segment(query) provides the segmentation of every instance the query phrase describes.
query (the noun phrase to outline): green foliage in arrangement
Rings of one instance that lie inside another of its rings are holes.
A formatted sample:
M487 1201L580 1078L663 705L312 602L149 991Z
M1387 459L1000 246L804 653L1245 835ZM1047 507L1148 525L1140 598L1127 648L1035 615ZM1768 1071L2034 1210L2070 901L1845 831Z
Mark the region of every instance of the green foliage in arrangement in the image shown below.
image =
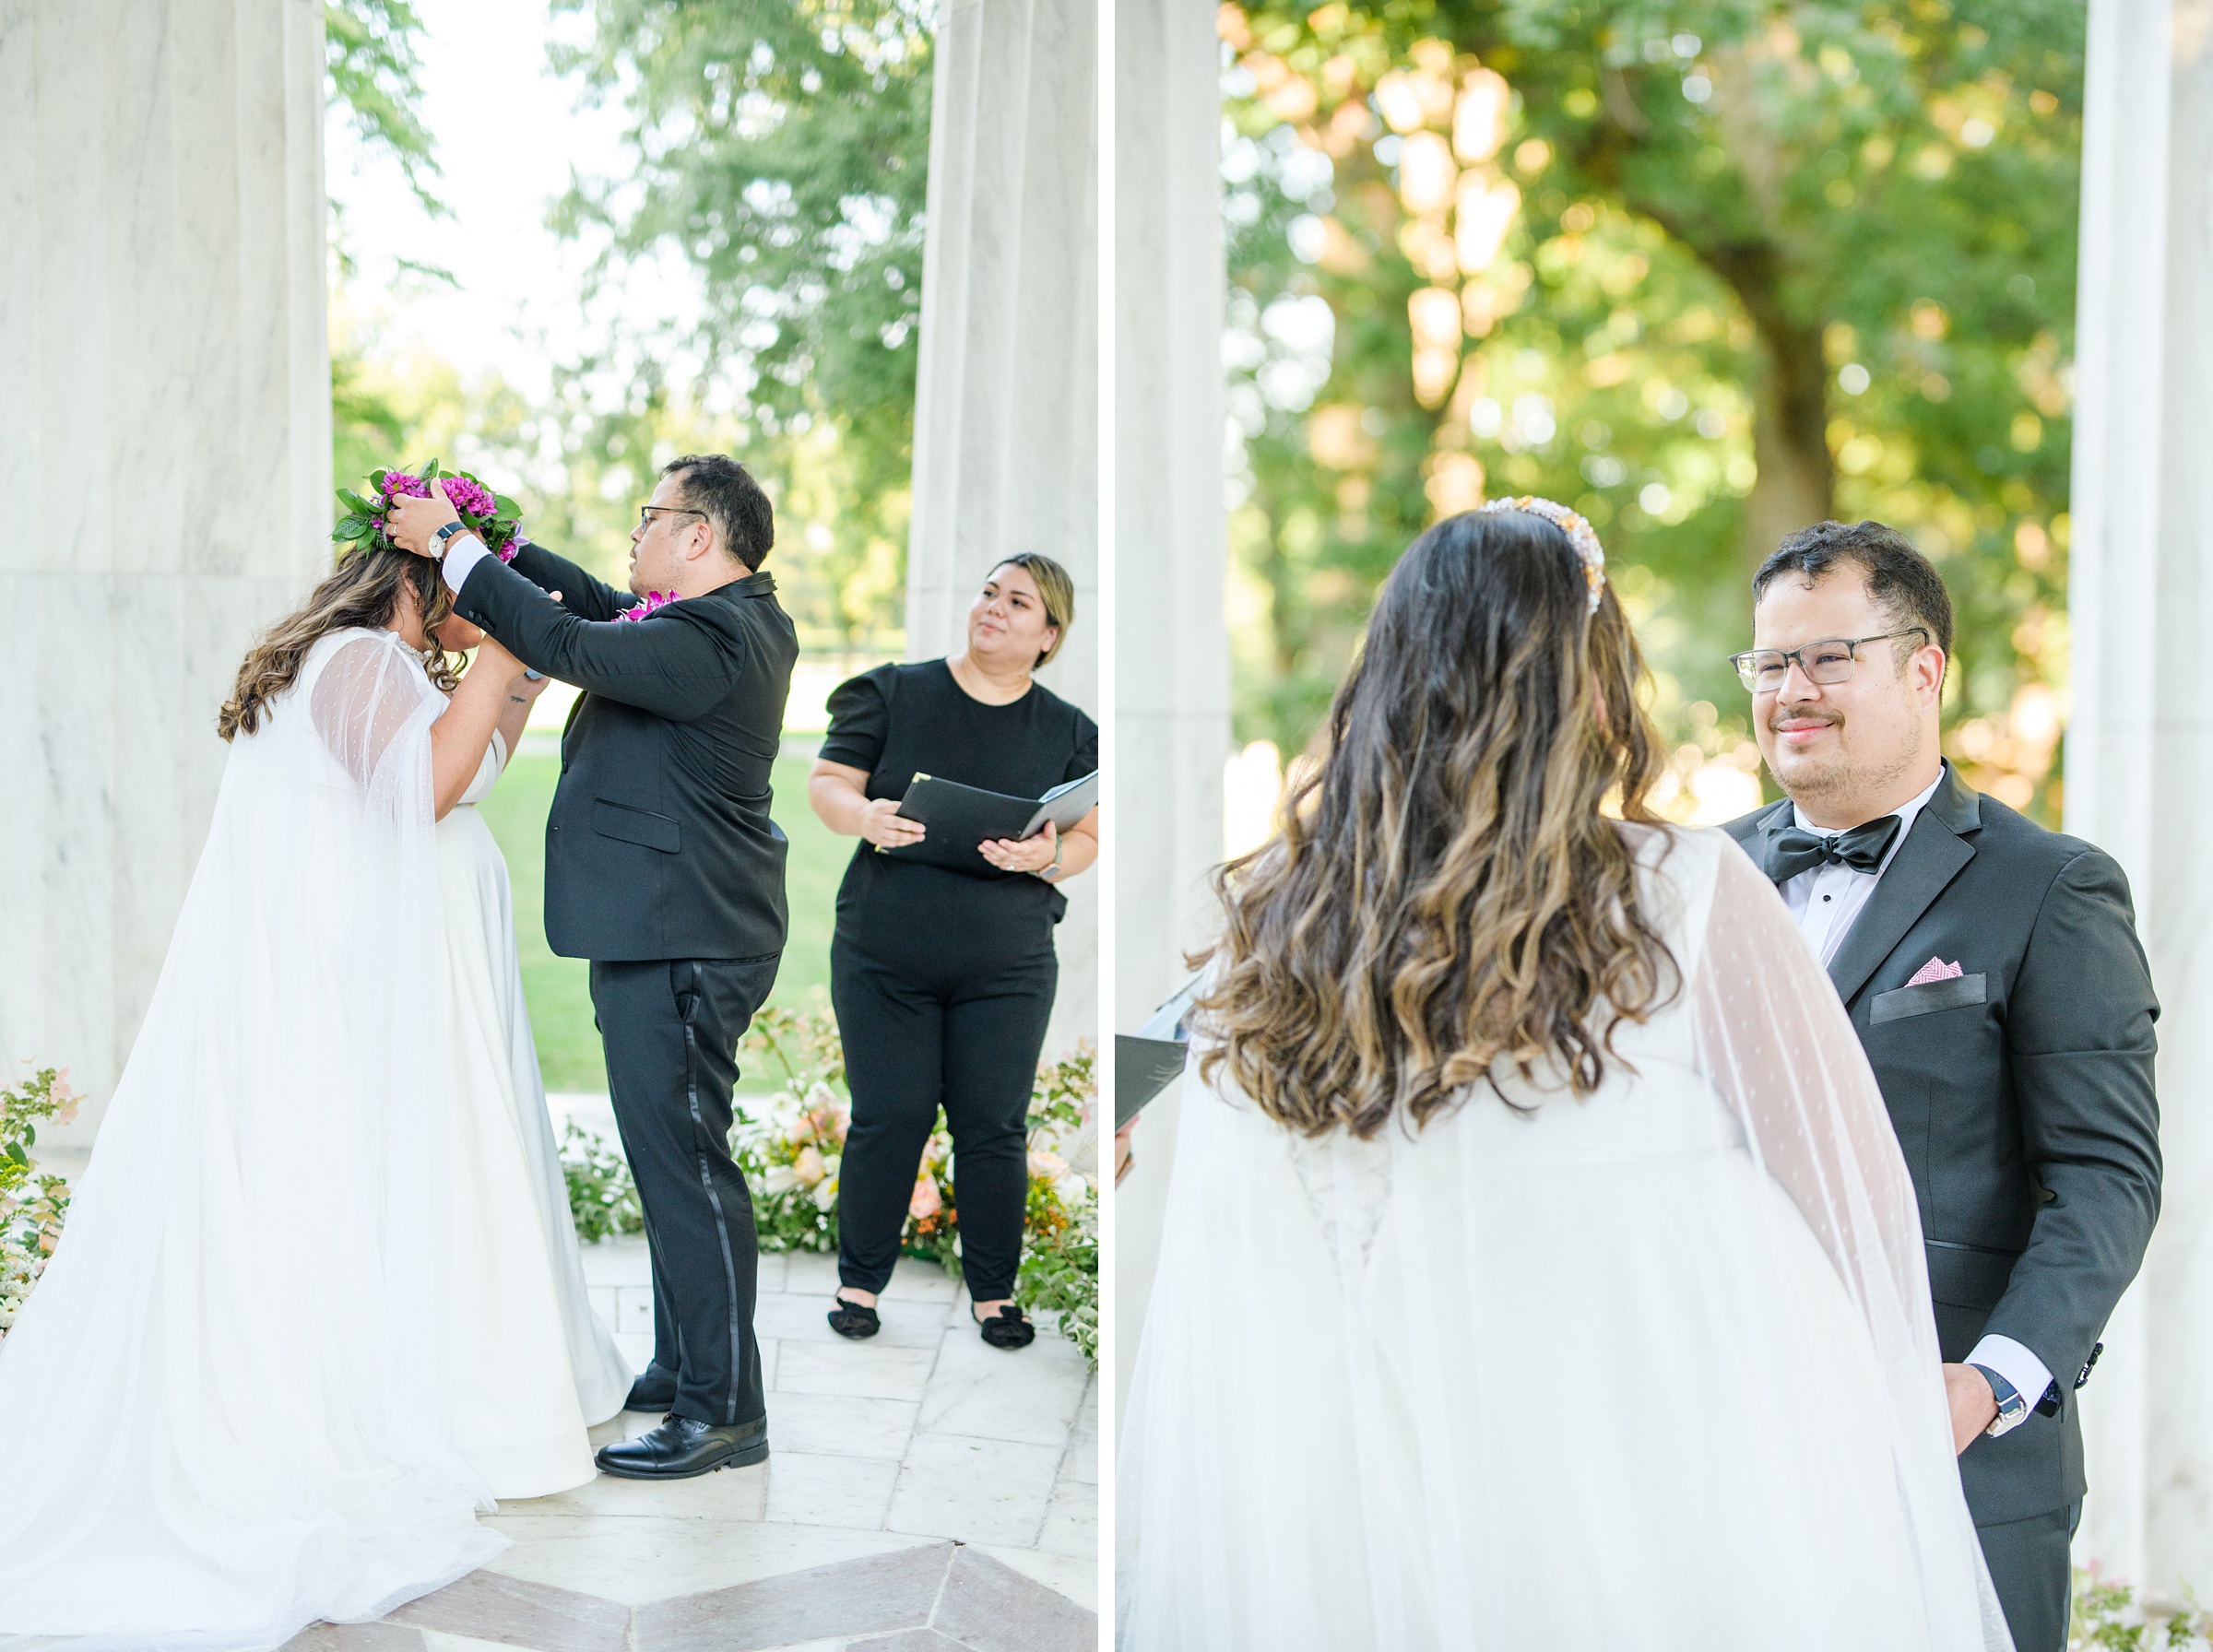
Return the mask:
M572 1119L566 1121L560 1151L569 1203L579 1240L589 1245L618 1236L643 1233L644 1220L639 1198L627 1163L617 1147L594 1132L584 1129Z
M59 1238L70 1202L67 1181L57 1174L38 1173L31 1153L40 1122L53 1120L66 1124L75 1118L80 1098L67 1084L67 1069L41 1068L13 1087L0 1088L0 1340L4 1339L41 1273Z
M2199 1652L2213 1646L2213 1613L2201 1611L2188 1589L2180 1604L2160 1605L2138 1603L2132 1586L2102 1580L2096 1572L2078 1568L2074 1572L2071 1624L2067 1645L2071 1652Z
M853 636L884 625L901 592L912 444L931 90L930 6L914 0L557 0L590 21L588 38L554 57L593 94L627 106L632 165L620 179L581 180L557 211L559 226L602 247L597 277L614 284L630 263L668 248L697 270L704 306L695 324L618 338L577 372L628 380L622 407L600 419L591 442L609 454L648 447L640 425L680 405L730 404L763 446L758 462L804 500L811 573L794 618Z
M1232 525L1239 734L1302 747L1344 667L1380 579L1420 527L1485 494L1541 493L1574 505L1597 526L1657 671L1663 725L1711 754L1742 747L1748 708L1722 657L1748 637L1746 574L1784 532L1824 514L1880 517L1908 532L1941 566L1961 611L1948 748L1982 786L2053 819L2058 807L2056 695L2066 671L2065 584L2084 18L2064 0L1389 0L1225 7L1230 403L1242 444ZM1463 231L1497 206L1503 237ZM1462 105L1496 93L1496 125Z

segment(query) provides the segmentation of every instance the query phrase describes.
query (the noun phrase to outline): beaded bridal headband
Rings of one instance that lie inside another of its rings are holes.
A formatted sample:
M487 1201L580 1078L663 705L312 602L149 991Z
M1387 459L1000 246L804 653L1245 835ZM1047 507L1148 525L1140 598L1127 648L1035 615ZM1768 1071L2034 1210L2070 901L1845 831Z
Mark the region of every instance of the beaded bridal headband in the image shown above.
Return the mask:
M1589 593L1589 608L1592 613L1599 607L1605 582L1604 550L1592 527L1580 513L1553 501L1533 496L1495 499L1479 507L1480 513L1497 513L1511 511L1535 514L1554 524L1566 535L1580 560Z

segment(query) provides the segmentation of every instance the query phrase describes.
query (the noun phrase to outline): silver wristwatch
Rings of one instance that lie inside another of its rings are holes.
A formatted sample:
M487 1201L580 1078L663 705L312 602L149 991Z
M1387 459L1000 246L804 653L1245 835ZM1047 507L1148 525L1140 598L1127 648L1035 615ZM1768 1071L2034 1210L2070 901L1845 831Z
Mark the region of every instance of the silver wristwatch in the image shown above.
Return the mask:
M1989 1383L1997 1405L1997 1414L1982 1433L1993 1437L2004 1434L2026 1421L2030 1409L2029 1402L2003 1375L1987 1366L1976 1364L1972 1367L1982 1373Z

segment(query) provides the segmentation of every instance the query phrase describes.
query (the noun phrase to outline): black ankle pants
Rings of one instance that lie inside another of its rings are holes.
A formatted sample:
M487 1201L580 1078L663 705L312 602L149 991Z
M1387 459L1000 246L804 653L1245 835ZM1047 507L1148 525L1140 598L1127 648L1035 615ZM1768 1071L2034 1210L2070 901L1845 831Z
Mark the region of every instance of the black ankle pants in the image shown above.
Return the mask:
M878 1292L890 1281L925 1145L941 1105L953 1137L963 1271L976 1302L1011 1297L1020 1259L1027 1191L1026 1115L1057 984L1058 964L1049 943L1005 960L945 957L935 965L908 950L895 966L862 950L842 932L832 942L832 994L844 1044L853 1113L839 1174L840 1279L845 1285Z

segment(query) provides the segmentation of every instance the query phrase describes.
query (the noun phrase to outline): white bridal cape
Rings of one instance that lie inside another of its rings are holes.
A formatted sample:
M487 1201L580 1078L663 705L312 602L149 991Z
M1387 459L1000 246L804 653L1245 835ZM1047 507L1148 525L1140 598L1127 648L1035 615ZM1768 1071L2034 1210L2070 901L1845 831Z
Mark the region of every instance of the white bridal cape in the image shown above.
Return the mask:
M515 1180L521 1135L503 1150L483 1113L511 1103L467 1073L467 1026L447 1010L463 954L448 954L429 732L445 705L413 653L389 632L352 630L323 638L254 732L232 742L207 843L145 1019L46 1274L0 1350L0 1635L77 1635L71 1652L154 1647L223 1652L278 1646L312 1620L365 1621L472 1571L508 1542L475 1520L491 1504L507 1441L471 1438L467 1328L484 1260L468 1250L479 1174ZM527 1187L497 1209L538 1257L542 1303L554 1299L541 1212ZM574 1480L591 1473L559 1324L550 1340L567 1409Z
M1835 994L1767 880L1722 832L1636 829L1646 906L1681 968L1686 988L1645 1024L1621 1023L1603 1087L1586 1099L1501 1071L1507 1104L1484 1086L1423 1131L1304 1140L1272 1123L1229 1083L1188 1082L1158 1271L1123 1431L1118 1476L1118 1644L1128 1652L1737 1652L1788 1646L1794 1652L2011 1652L1955 1469L1914 1193L1869 1067Z

